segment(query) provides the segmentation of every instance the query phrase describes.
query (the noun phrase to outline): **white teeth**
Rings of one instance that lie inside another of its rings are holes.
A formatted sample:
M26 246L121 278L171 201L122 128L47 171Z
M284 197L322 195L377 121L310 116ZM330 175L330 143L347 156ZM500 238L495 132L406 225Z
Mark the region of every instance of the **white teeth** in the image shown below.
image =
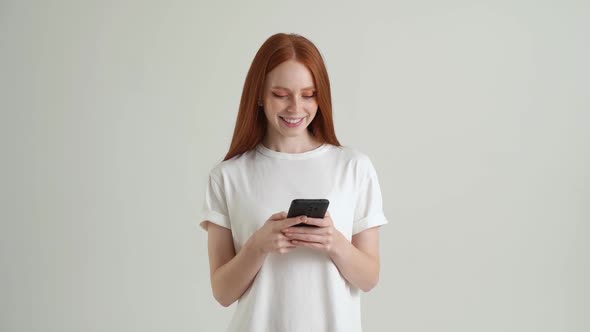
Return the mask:
M292 123L292 124L300 122L303 118L290 119L282 117L281 118L287 122Z

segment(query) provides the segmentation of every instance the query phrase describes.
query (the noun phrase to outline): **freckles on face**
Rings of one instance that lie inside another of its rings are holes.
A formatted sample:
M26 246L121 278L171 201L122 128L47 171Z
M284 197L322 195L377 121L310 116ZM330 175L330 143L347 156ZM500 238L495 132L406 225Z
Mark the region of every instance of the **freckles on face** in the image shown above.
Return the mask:
M312 121L316 115L318 106L315 100L315 93L313 92L302 93L300 96L290 93L281 92L280 90L274 90L271 94L271 96L265 111L269 121L276 123L277 128L297 128L296 124L304 125L303 128Z
M317 98L317 91L312 74L306 66L294 60L290 60L282 63L267 74L264 96L264 110L268 121L272 127L280 132L290 132L297 131L308 126L316 115L318 107Z
M268 105L274 110L295 113L300 110L310 112L317 110L318 105L316 99L316 93L315 88L311 88L304 91L293 93L288 88L274 87L270 89L268 96Z

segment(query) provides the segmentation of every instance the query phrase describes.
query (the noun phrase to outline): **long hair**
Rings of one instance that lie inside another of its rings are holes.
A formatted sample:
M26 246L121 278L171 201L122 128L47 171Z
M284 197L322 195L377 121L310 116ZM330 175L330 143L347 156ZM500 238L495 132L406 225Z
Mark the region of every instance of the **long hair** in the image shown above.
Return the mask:
M244 84L236 122L232 139L229 150L223 160L224 161L254 148L263 140L267 127L267 122L265 114L259 107L257 101L262 99L267 74L284 61L294 60L305 65L312 74L316 88L316 98L318 105L318 109L314 118L307 128L319 142L341 146L336 137L333 122L330 84L328 74L320 52L312 42L304 37L297 34L278 33L269 37L262 45L256 54L248 71Z

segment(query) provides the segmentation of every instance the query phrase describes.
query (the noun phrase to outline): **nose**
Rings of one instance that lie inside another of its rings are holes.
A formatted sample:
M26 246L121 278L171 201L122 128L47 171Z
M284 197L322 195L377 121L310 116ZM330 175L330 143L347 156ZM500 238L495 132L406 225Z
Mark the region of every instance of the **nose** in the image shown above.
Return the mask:
M288 109L289 112L297 114L304 109L303 108L303 104L301 100L299 98L295 97L296 98L292 98L292 101L289 108Z

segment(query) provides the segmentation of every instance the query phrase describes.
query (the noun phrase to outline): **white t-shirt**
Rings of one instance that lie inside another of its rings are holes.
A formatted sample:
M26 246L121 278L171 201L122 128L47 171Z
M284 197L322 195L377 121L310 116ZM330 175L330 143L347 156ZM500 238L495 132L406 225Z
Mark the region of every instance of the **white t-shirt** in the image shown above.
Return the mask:
M298 198L313 199L327 198L330 202L328 209L336 228L350 241L352 236L366 229L388 223L382 208L382 198L377 174L368 156L352 148L325 144L313 150L301 153L276 152L259 143L256 148L220 163L211 170L200 222L200 227L206 230L206 220L231 229L236 253L257 229L263 226L270 216L281 211L288 211L291 201ZM322 251L305 247L299 247L285 254L269 254L250 287L238 301L237 307L227 331L280 332L362 331L361 325L360 290L349 283L340 273L333 261Z

